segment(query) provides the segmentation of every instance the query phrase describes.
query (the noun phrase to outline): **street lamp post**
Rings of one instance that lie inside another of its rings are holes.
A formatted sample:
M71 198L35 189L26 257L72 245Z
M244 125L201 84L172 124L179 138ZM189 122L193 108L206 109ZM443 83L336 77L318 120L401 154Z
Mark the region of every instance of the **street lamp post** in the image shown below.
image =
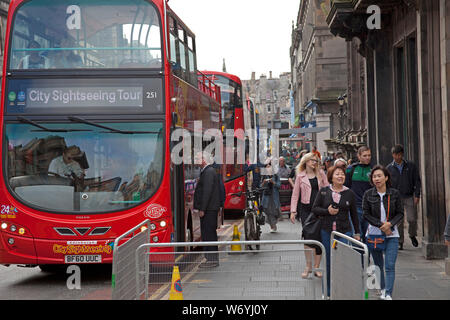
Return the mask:
M343 96L341 95L337 98L339 105L339 110L338 115L340 122L340 128L341 130L345 130L344 127L344 118L345 114L344 107L345 100Z

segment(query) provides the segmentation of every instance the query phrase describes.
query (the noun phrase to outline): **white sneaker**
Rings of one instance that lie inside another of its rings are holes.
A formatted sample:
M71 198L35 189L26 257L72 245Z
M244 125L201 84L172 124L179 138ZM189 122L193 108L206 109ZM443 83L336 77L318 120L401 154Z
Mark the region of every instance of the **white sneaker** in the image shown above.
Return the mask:
M386 290L384 289L382 289L380 293L380 298L381 300L385 300L386 298Z
M390 295L386 295L384 300L393 300L391 296Z

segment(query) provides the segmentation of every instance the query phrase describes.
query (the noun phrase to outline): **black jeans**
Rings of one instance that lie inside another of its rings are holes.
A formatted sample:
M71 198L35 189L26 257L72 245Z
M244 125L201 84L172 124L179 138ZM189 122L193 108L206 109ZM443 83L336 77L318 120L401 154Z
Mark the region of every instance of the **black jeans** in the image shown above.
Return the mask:
M206 211L203 217L200 218L201 236L202 241L207 242L214 241L218 241L217 231L217 227L218 211ZM203 250L205 253L205 258L209 261L215 261L215 262L219 261L218 253L207 253L213 251L218 251L218 246L203 246Z

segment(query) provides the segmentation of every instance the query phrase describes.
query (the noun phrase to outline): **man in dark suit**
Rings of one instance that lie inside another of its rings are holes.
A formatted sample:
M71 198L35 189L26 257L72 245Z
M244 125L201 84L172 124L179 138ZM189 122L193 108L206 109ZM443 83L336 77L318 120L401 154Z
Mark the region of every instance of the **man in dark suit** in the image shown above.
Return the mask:
M202 170L194 192L194 211L198 212L200 218L201 236L202 241L218 241L217 230L217 224L218 214L221 204L219 178L213 164L212 157L199 151L196 156L196 163L201 163ZM202 263L199 267L216 267L219 263L218 253L207 253L210 251L218 251L218 246L206 246L204 247L206 262Z

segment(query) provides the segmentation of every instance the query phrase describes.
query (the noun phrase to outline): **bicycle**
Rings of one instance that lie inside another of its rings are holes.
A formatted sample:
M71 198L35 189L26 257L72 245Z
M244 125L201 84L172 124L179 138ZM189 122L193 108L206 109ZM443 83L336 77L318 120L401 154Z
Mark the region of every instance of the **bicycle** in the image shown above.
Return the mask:
M265 218L263 214L260 209L259 202L260 196L265 188L258 188L260 189L250 190L245 192L247 199L247 206L244 210L244 223L245 239L251 241L259 241L261 233L261 225L265 225ZM253 245L246 245L246 250L253 250ZM254 245L256 250L260 250L260 244ZM238 193L232 194L232 196L241 196L242 192Z

